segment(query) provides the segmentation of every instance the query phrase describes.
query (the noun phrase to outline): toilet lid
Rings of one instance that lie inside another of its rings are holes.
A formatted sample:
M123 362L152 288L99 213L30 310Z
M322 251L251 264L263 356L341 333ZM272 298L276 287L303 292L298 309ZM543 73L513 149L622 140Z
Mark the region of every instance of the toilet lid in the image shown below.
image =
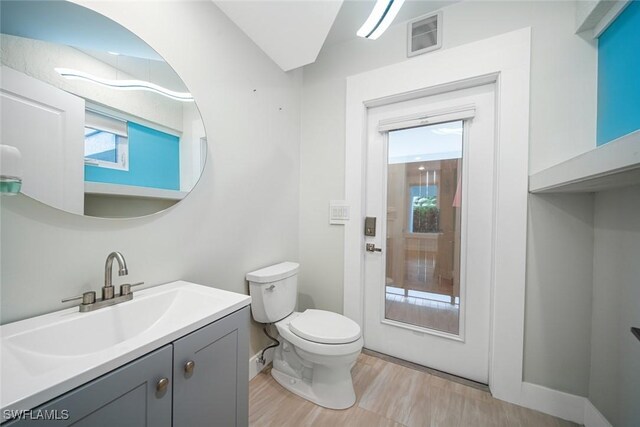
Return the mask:
M360 327L356 322L340 314L322 310L308 309L290 322L289 327L294 334L304 339L318 343L333 344L340 344L349 343L357 340L361 335Z

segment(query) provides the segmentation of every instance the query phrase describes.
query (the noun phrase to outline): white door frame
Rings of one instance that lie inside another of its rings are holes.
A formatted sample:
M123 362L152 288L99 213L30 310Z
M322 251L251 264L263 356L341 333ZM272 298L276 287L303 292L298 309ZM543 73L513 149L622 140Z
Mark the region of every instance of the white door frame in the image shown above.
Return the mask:
M364 199L367 108L466 88L494 82L496 86L496 182L491 295L491 321L489 385L495 398L520 403L522 393L526 252L528 176L530 64L531 28L526 28L502 35L413 58L409 60L347 78L346 110L345 199L351 207L351 220L345 225L344 314L363 326L364 309L363 305L364 227Z

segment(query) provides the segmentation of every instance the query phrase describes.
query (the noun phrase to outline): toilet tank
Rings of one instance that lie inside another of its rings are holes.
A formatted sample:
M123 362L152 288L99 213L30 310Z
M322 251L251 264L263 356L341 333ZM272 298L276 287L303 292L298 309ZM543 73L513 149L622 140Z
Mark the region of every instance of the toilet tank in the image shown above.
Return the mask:
M297 297L297 275L299 267L299 263L289 262L284 262L247 273L246 278L249 282L249 289L252 301L251 306L252 315L255 321L262 323L272 323L280 320L292 313L295 308Z

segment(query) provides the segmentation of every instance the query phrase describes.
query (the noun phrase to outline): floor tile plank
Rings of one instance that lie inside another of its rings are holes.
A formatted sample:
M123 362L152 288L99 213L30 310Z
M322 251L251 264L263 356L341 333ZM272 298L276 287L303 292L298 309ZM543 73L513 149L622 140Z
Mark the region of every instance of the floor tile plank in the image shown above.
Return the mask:
M345 410L332 410L318 406L287 391L272 378L268 369L257 375L250 383L249 410L249 424L253 427L296 427L300 426L337 427L486 427L570 427L576 424L532 410L495 399L488 392L367 354L361 354L352 370L352 375L357 398L355 405Z

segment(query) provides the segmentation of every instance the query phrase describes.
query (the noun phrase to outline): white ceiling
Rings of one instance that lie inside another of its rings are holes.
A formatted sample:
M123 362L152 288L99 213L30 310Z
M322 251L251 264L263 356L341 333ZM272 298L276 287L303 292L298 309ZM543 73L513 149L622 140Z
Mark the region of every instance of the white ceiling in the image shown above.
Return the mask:
M375 0L303 0L214 0L220 9L237 25L275 62L285 71L297 68L314 62L322 48L357 38L356 32L372 10ZM6 1L2 0L1 26L3 33L65 44L82 49L96 51L115 51L128 56L162 61L158 54L140 39L114 22L90 10L70 2L48 1ZM394 25L436 10L460 0L406 0L394 21Z
M188 89L182 80L168 63L164 61L153 60L132 56L128 56L123 54L117 55L113 55L103 51L84 49L77 49L84 53L123 72L130 77L155 83L168 89L180 92L188 92Z
M220 9L276 63L285 71L297 68L314 62L322 48L357 38L356 32L366 20L373 8L376 0L213 0ZM434 11L462 0L406 0L394 21L395 25Z
M325 41L325 47L357 38L356 32L365 21L371 12L376 0L344 0L343 4ZM406 0L395 19L392 25L399 24L457 2L462 0ZM375 44L375 39L370 41Z
M147 44L131 32L108 18L82 6L66 1L13 1L1 0L0 5L0 27L1 33L73 47L135 78L147 80L176 91L187 91L185 85L169 65ZM116 52L121 55L112 55L106 52Z
M276 63L285 71L291 70L314 62L340 9L343 0L262 0L233 1L225 0L214 0L217 6Z
M28 38L63 44L77 48L95 50L106 52L111 51L136 57L162 61L161 57L150 47L146 43L122 26L98 13L68 1L10 1L2 0L0 4L0 27L3 33Z

